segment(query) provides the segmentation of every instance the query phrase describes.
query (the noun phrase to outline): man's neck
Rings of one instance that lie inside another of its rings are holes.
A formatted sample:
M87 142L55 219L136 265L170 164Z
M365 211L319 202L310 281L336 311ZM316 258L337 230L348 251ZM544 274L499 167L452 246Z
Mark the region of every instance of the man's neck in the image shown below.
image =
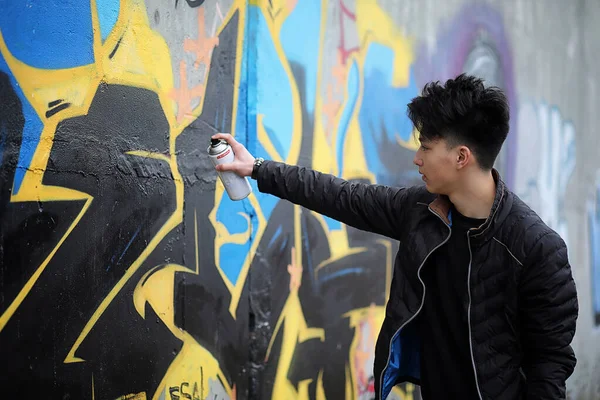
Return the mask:
M476 171L472 176L465 180L464 185L453 193L449 194L449 198L452 203L458 212L467 217L481 219L486 219L489 215L494 202L496 190L496 184L491 171L487 172L483 172Z

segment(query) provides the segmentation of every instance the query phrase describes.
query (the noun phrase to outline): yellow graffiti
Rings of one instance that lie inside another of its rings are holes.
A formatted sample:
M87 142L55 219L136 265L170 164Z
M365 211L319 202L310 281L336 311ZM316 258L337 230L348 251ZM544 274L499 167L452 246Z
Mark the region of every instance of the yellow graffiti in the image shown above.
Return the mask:
M399 145L405 148L415 151L417 151L420 146L420 143L418 139L418 132L414 128L409 139L405 141L397 134L396 135L396 140Z
M40 140L18 192L12 194L11 202L83 200L82 208L60 240L23 286L15 298L0 316L1 332L32 289L57 252L97 199L84 192L42 184L58 124L64 119L86 115L100 82L138 87L156 93L169 125L169 154L137 150L126 152L130 156L159 160L168 164L175 186L175 210L91 315L64 358L65 363L86 362L76 354L79 348L111 303L165 237L183 222L184 186L177 164L176 140L190 122L201 115L204 105L206 84L210 75L219 72L208 69L202 81L192 88L187 87L186 65L173 61L165 39L151 28L144 0L121 0L117 22L103 43L100 36L100 25L95 0L91 0L94 63L78 67L53 70L35 68L22 62L11 54L0 31L0 51L27 99L43 123ZM149 306L175 338L183 342L182 347L164 375L155 393L132 393L121 396L122 400L160 399L172 393L205 399L212 390L221 390L231 399L236 398L236 387L221 369L220 360L175 323L175 273L199 274L198 221L195 214L195 268L172 264L154 268L144 274L135 287L132 300L136 312L144 319ZM312 156L312 167L348 179L364 179L375 183L375 174L368 169L358 115L363 99L362 85L340 150L337 136L342 112L350 101L345 91L339 104L332 104L327 95L324 57L328 2L321 0L321 14L315 105ZM273 389L273 399L310 399L309 387L315 383L317 400L325 400L323 370L315 371L316 382L308 378L295 385L288 377L298 345L310 340L327 341L324 328L308 325L299 292L303 275L301 208L293 206L294 243L291 252L289 291L267 350L267 360L273 357L275 337L282 339ZM255 213L239 213L249 226L245 232L233 233L217 218L217 209L227 199L221 182L217 179L213 207L208 218L215 231L214 251L215 265L231 296L228 312L235 319L251 264L268 223L256 194L251 194L247 199ZM359 39L359 49L336 68L335 74L345 83L351 65L356 62L360 82L364 81L364 66L369 44L377 43L387 46L394 51L393 86L407 86L413 56L411 43L374 0L356 1L356 33ZM265 114L257 115L257 140L272 159L293 164L298 163L302 141L302 108L299 89L280 39L282 25L297 7L297 0L251 0L249 5L258 7L265 19L274 48L290 86L293 113L288 154L279 154L273 141L263 124ZM347 320L354 333L345 368L344 397L352 400L365 390L369 377L368 367L379 328L385 312L382 304L354 310L338 318ZM346 257L356 256L370 250L364 246L350 246L346 226L331 230L323 216L313 213L328 241L329 258L316 265L315 272ZM238 18L237 48L234 83L237 89L241 78L243 42L246 31L247 6L243 0L235 0L215 33L216 38L237 12ZM249 243L237 282L231 282L222 269L221 250L226 244ZM218 39L211 38L211 47L196 48L190 40L186 51L198 50L196 63L202 62L208 68L213 47L218 45ZM392 241L380 239L386 251L385 272L387 289L391 280L392 262ZM47 104L58 98L72 105L59 114L46 117ZM232 133L236 132L239 90L234 90L232 117ZM412 400L413 386L407 385L405 389L395 388L393 393L406 400ZM405 142L397 136L398 145L414 150L418 144L414 137ZM204 11L202 7L198 10L199 40L203 38ZM338 149L344 158L343 169L339 171ZM190 98L199 98L199 105L191 107ZM179 71L179 84L175 85L174 71ZM95 399L94 381L92 376L91 391ZM257 222L253 231L252 218Z
M144 4L137 0L121 1L119 17L111 34L103 45L99 36L99 23L95 1L92 0L92 24L94 29L93 44L95 63L81 67L58 70L47 70L31 67L17 60L9 51L0 31L0 50L27 98L44 124L39 144L36 149L30 167L26 172L20 190L10 198L12 202L39 201L86 200L84 207L55 248L28 281L0 319L0 330L4 327L33 286L58 249L81 219L94 199L88 194L69 189L43 185L42 181L48 160L58 120L56 115L46 118L45 106L56 98L63 98L72 105L59 116L68 118L85 115L100 81L143 87L157 92L168 120L173 120L172 112L168 112L167 94L172 85L169 53L165 41L148 27ZM167 233L181 222L183 206L183 185L177 169L176 159L173 155L168 160L175 180L177 204L176 211L155 236L144 251L98 308L75 343L65 362L83 361L73 354L94 324L124 284ZM109 56L119 37L122 37L120 46L130 52L122 59L119 51L112 60ZM170 139L171 154L174 154L174 139L172 135ZM137 68L145 64L152 67Z
M354 310L343 316L349 318L349 326L355 329L355 334L350 349L350 363L349 367L351 375L354 379L353 393L360 394L367 387L373 364L373 351L376 339L385 314L385 310L383 306L375 306L375 304L371 304L370 308Z
M320 171L329 172L347 179L366 179L371 182L376 182L374 174L368 169L358 115L363 99L363 89L361 85L357 102L354 107L348 128L345 133L346 137L342 145L344 158L353 162L343 162L344 167L343 171L338 171L337 149L331 146L337 142L338 127L341 116L341 110L344 110L349 100L344 88L344 99L335 117L334 124L328 135L321 112L315 112L315 122L313 154L312 159L314 168ZM360 45L358 52L349 57L345 64L338 66L341 70L336 73L346 78L348 70L355 61L359 71L359 81L363 81L364 64L370 44L376 42L390 47L395 53L393 85L407 86L411 64L413 60L412 49L409 39L402 35L389 16L384 13L374 0L364 2L356 1L356 24ZM349 248L345 225L338 230L329 230L321 217L315 214L330 237L331 262L357 250ZM414 150L418 148L415 139L404 143L397 134L398 145ZM317 111L321 108L324 101L318 89L315 102ZM322 68L319 68L317 82L318 86L323 86L322 79ZM319 64L322 65L322 59L323 45L321 45ZM323 7L322 21L326 20L325 11L328 7ZM325 31L322 26L321 35ZM331 140L327 139L330 134Z
M147 399L145 391L141 393L131 394L122 396L116 399L117 400L145 400Z
M315 111L314 119L312 167L320 171L332 173L347 179L365 179L375 183L375 175L368 169L358 115L363 99L362 85L345 134L342 153L345 160L343 170L338 170L336 143L341 114L350 100L344 87L343 100L337 107L331 108L330 99L324 99L322 93L326 93L331 97L331 90L316 90L315 110L328 110L323 112ZM281 336L281 346L275 379L272 398L309 399L307 387L313 380L300 381L296 387L287 379L297 346L305 340L314 339L326 342L323 330L307 326L298 292L302 267L299 251L293 249L292 264L287 268L290 275L290 292L274 330L267 354L273 351L272 347L276 337ZM334 76L345 83L351 64L357 63L360 82L364 81L364 65L370 43L379 43L391 48L394 53L393 80L392 86L407 87L413 55L410 40L404 36L393 22L374 1L357 2L356 7L356 27L360 45L358 51L350 56L343 65L335 66ZM352 311L344 316L350 319L349 326L356 331L349 353L349 363L346 367L345 399L357 398L366 390L368 377L372 372L372 356L378 331L384 316L384 306L380 305ZM330 257L316 266L315 272L343 258L367 251L365 247L350 247L346 228L343 224L340 229L330 229L322 215L312 213L328 237ZM279 28L293 7L287 7L282 1L269 6L266 1L251 2L260 7L266 18L274 45L279 50ZM272 159L287 162L275 149L262 125L263 115L259 115L257 121L257 138ZM388 296L392 270L392 242L382 238L379 242L386 250L386 263L380 267L386 270L386 299ZM323 0L320 30L319 66L323 66L324 40L327 16L328 3ZM394 388L393 393L398 399L413 400L414 385L409 384L402 388ZM402 141L397 133L397 143L404 148L415 150L419 147L414 135L409 141ZM322 371L318 371L317 399L325 399L322 383ZM297 104L294 96L293 107L295 130L302 111ZM324 67L317 70L317 88L324 88ZM301 233L296 210L293 217L296 242ZM278 51L281 65L287 70L289 61ZM325 125L324 114L333 119L333 124ZM363 333L362 326L368 326L370 331L366 337ZM274 17L273 9L279 9L281 13ZM296 84L292 92L296 95ZM292 149L295 145L293 134Z
M103 47L104 51L100 57L101 65L106 65L106 70L103 78L107 83L128 84L152 90L157 93L166 117L171 125L175 119L170 111L168 94L172 88L171 66L168 48L163 38L150 29L147 19L144 3L136 0L130 2L122 1L119 17L115 26L116 32L122 33L120 46L132 53L120 60L118 51L111 60L108 56L109 48ZM179 173L175 153L175 137L172 133L169 138L170 157L164 156L169 164L174 178L176 198L176 206L175 211L117 283L103 300L83 329L69 353L65 359L66 363L84 361L75 355L76 351L109 305L128 281L165 236L183 221L183 181ZM158 155L146 154L150 158L162 158ZM151 65L152 67L140 68L140 65ZM139 152L133 154L142 156Z
M252 226L249 215L242 213L239 214L247 221L248 228L246 232L230 234L225 225L217 220L217 208L221 201L229 201L224 199L225 190L220 179L215 186L215 205L210 214L209 219L215 229L215 240L214 244L215 252L215 265L221 266L220 251L221 247L226 244L237 244L242 245L246 243L251 234L261 237L266 227L267 222L262 212L257 199L254 193L250 194L247 199L253 207L256 212L255 217L257 220L257 231L252 233ZM237 280L235 284L229 280L221 268L217 268L224 282L231 293L231 302L229 308L230 314L235 318L237 308L245 281L249 270L250 264L258 246L259 241L255 240L249 247L248 252L245 258Z
M170 264L150 271L140 281L134 292L134 304L140 316L145 317L145 303L149 304L162 321L175 336L183 342L182 348L168 369L152 398L157 399L173 394L182 398L189 396L193 399L204 399L215 390L221 390L231 399L236 399L236 388L229 385L229 381L221 369L218 360L189 334L175 325L174 318L174 275L178 272L192 273L187 267ZM216 206L209 215L209 220L216 229L215 245L216 265L220 265L218 250L227 237L230 242L245 243L249 234L261 235L266 226L266 221L261 212L256 197L252 193L248 199L257 211L258 228L257 232L250 232L251 226L248 215L242 214L249 224L248 233L230 235L223 224L216 220ZM231 283L219 267L218 270L231 295L229 310L234 319L251 260L251 255L255 253L258 241L250 248L236 284ZM235 83L239 82L241 71L241 53L244 30L245 12L241 1L236 1L226 16L217 32L217 36L237 11L239 18L237 44ZM173 114L173 119L169 121L172 127L172 141L186 125ZM196 213L194 219L196 252L195 275L200 274L198 239L198 223ZM225 192L222 184L219 180L215 189L215 204L219 204ZM234 103L232 129L235 132L238 91L234 91ZM204 97L203 95L200 105L190 113L192 117L196 117L201 113ZM206 80L211 73L210 69L206 75Z
M298 1L299 0L251 0L249 3L252 5L256 5L260 7L265 11L279 31L283 23L286 19L293 11Z
M215 193L215 205L209 216L209 218L217 233L215 240L215 262L224 281L231 292L232 298L230 305L230 314L235 317L235 313L251 261L254 256L261 236L266 226L266 222L257 199L253 193L248 198L254 208L258 222L258 232L251 232L251 224L248 222L248 231L232 235L228 233L224 225L217 221L216 215L218 208L222 201L226 201L223 196L224 190L221 182L217 182ZM277 153L274 146L264 128L261 115L257 116L257 134L260 142L274 159L292 164L297 163L300 150L302 127L301 114L294 111L293 130L290 134L291 140L290 151L285 159ZM255 235L255 239L251 245L241 268L240 274L235 284L232 284L222 271L219 256L221 247L228 244L245 244L251 235ZM300 110L301 106L297 87L292 84L294 81L290 66L287 60L282 66L290 82L293 110ZM272 18L265 18L272 36L279 38L280 23L276 24ZM285 54L281 44L279 40L273 44L280 59L285 60ZM241 55L236 58L236 82L239 82L239 74L241 70ZM268 2L260 2L261 11L267 16L267 7L271 7ZM235 117L237 113L237 90L232 113ZM244 30L240 28L238 32L239 38L238 44L243 38ZM234 120L232 126L232 134L236 132L236 121ZM246 13L240 13L240 20L242 24ZM248 216L243 217L248 220Z
M285 55L279 36L284 16L288 16L290 13L281 13L279 17L274 19L270 17L269 9L271 6L269 1L261 0L254 0L249 3L259 7L264 17L272 39L273 46L281 62L281 66L286 74L290 86L292 101L293 117L292 130L289 134L290 139L289 153L285 159L281 159L281 154L280 157L281 161L292 164L297 163L300 152L302 129L301 103L297 85L294 84L295 80L289 63ZM260 143L267 148L274 148L270 141L265 131L263 135L259 130L265 128L258 128L261 135ZM294 9L291 6L293 2L288 2L290 6L285 9L291 12ZM262 126L262 119L257 119L257 126Z
M366 49L370 41L376 42L391 48L395 54L392 86L399 87L404 87L408 85L409 77L409 67L413 61L413 55L411 43L405 35L401 33L399 29L392 19L378 4L377 0L362 0L356 2L356 26L361 43L361 49Z
M260 238L265 230L267 223L255 194L251 193L247 199L256 211L254 217L257 221L257 231L253 233L249 215L243 213L239 214L247 221L248 227L246 232L231 234L227 231L226 226L217 220L217 214L218 208L222 201L229 201L224 199L224 188L221 181L217 180L215 191L215 205L209 215L209 220L213 226L216 233L214 245L215 264L224 282L231 293L231 300L228 312L236 319L236 312L252 259L255 255L259 240L255 240L250 246L244 260L237 280L235 284L231 282L221 268L220 249L227 244L246 244L251 234ZM239 22L237 44L238 54L236 54L235 77L236 86L239 83L242 71L242 52L245 29L246 9L241 0L237 0L223 22L222 27L229 21L236 11L239 16ZM234 89L234 97L232 113L232 133L235 135L237 123L237 108L239 96L239 91ZM258 126L262 126L260 118Z
M169 398L168 393L173 393L175 388L181 398L186 398L183 395L185 389L192 399L203 399L207 398L211 390L218 388L225 392L229 399L235 399L235 387L230 387L226 378L219 368L219 362L211 353L201 346L196 343L192 337L184 341L184 345L171 365L152 399L157 400L161 398L162 393L166 394L163 398Z
M0 317L0 332L4 328L19 306L31 290L48 264L54 256L58 249L66 239L90 206L91 198L85 202L85 203L81 210L66 232L55 247L27 281L16 297L10 304L5 311Z
M103 301L81 333L64 362L83 361L74 355L77 349L105 310L121 289L143 262L170 231L181 223L183 219L183 182L177 167L175 144L176 137L185 126L178 125L177 119L170 104L169 94L172 89L172 79L167 80L170 86L159 87L161 80L155 79L150 75L144 75L147 83L153 82L159 86L153 88L158 92L160 101L171 126L170 145L171 155L169 161L176 186L176 210L165 224ZM170 78L171 65L167 47L162 38L149 28L146 13L143 5L134 3L131 23L135 29L132 35L133 38L139 41L134 48L145 49L143 57L154 56L153 52L148 50L147 44L143 45L146 40L152 43L152 37L156 40L156 53L164 55L156 58L166 63L161 68L155 67L153 72ZM200 106L191 113L195 116L200 115ZM145 154L150 158L162 158L157 154ZM233 10L224 21L224 27L233 14ZM136 83L143 86L144 82L140 79ZM169 290L169 286L165 282L164 290ZM151 60L142 58L143 62L147 63ZM239 293L235 299L239 302ZM132 72L126 71L126 76ZM171 280L170 287L174 284ZM232 305L234 299L232 294ZM130 154L140 154L131 152Z
M290 275L290 294L286 301L280 316L274 328L271 341L267 350L267 360L271 352L274 341L283 325L281 352L279 356L279 361L274 384L273 392L277 398L295 398L308 399L308 385L311 381L305 381L297 391L294 385L286 378L291 367L295 349L297 344L312 339L325 340L323 329L308 327L303 315L300 299L298 294L298 290L301 284L302 268L302 249L300 226L300 210L299 206L294 206L294 246L292 250L291 264L287 267ZM300 392L305 394L300 398Z
M259 141L264 147L269 157L274 161L282 162L284 161L284 157L278 153L267 132L263 124L264 114L257 114L257 137Z
M202 346L188 333L175 325L174 277L177 272L200 274L198 239L198 224L196 212L194 218L195 251L195 271L191 272L189 268L173 264L155 268L147 272L139 281L134 291L134 305L137 312L145 319L146 304L150 305L156 314L174 336L183 342L182 348L168 369L152 399L155 400L159 399L162 393L177 390L180 394L186 386L190 394L198 396L192 398L206 398L210 389L220 382L224 384L223 390L232 398L235 388L228 385L228 379L223 373L216 358Z
M175 185L176 201L175 211L97 308L84 327L65 358L64 363L85 361L76 355L77 350L114 298L165 236L183 221L183 181L177 167L175 143L178 134L185 128L185 124L180 124L175 113L177 107L171 96L174 86L170 52L164 39L150 28L144 3L140 0L121 0L118 20L106 40L102 44L95 0L91 0L94 63L80 67L55 70L38 69L21 62L11 54L0 31L0 50L25 95L44 125L32 162L25 174L20 190L11 197L11 202L85 200L84 206L53 250L32 275L12 302L0 317L0 331L4 328L35 284L50 261L85 214L94 200L89 194L61 187L47 186L42 183L58 122L63 119L86 115L99 83L127 85L147 89L156 92L170 127L169 155L134 150L127 153L136 157L159 159L169 164ZM153 398L157 399L162 392L178 383L180 391L187 382L191 384L190 391L195 390L195 385L207 395L207 390L219 382L224 382L223 390L231 397L235 390L227 385L228 381L220 370L218 361L189 335L174 325L173 296L173 276L176 271L191 271L183 266L169 265L161 269L148 272L145 284L139 284L134 293L134 304L140 315L144 316L145 304L149 304L173 334L184 342L183 347L168 370ZM72 105L61 113L46 117L46 105L58 97ZM238 0L223 22L223 27L230 20L234 12L239 10L243 22L243 8L238 7L243 3ZM146 399L146 392L122 396L122 399ZM193 118L201 114L202 103L190 111ZM238 54L235 79L239 79L241 68ZM238 49L242 48L243 30L239 29ZM196 375L201 368L204 372L202 380ZM92 397L94 397L94 383L92 377ZM196 261L196 274L200 271ZM113 52L118 43L119 51ZM239 301L239 293L235 301Z
M344 162L344 171L338 171L336 166L338 161L335 157L337 149L330 147L325 139L318 142L321 146L315 147L312 160L329 160L330 166L323 165L322 167L336 172L346 179L366 179L375 183L375 178L372 172L368 170L361 131L358 116L363 100L363 89L361 85L357 102L354 107L349 126L346 132L346 138L343 144L343 155L346 160L352 160L352 162ZM359 81L364 81L364 66L369 46L373 43L380 43L375 40L376 36L369 31L363 39L360 49L349 58L345 67L347 68L355 62L359 72ZM395 49L395 72L400 71L402 75L406 75L406 85L408 81L408 76L412 60L412 55L409 50L407 39L404 39L404 45L400 46L397 44ZM398 137L398 144L406 148L417 149L412 141L403 141ZM339 119L339 114L332 134L337 135ZM337 137L333 136L332 143L336 143ZM378 35L385 36L385 30ZM398 47L407 52L399 52ZM345 107L346 98L341 108ZM322 125L320 131L322 135L323 129ZM402 42L399 38L397 42ZM347 97L347 93L343 96Z

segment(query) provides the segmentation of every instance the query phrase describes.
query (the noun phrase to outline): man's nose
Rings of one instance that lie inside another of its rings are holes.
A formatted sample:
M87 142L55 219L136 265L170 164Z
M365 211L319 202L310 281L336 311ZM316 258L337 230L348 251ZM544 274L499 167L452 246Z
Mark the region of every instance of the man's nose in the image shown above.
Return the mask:
M413 163L417 166L422 166L422 160L418 157L418 153L416 154L415 155L413 159Z

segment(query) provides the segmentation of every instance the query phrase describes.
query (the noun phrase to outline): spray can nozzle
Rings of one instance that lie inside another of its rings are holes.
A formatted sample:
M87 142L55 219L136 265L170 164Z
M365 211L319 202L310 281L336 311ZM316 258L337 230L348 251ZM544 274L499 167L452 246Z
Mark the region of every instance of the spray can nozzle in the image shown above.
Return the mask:
M211 146L213 146L213 147L218 145L219 143L220 145L220 139L211 139Z

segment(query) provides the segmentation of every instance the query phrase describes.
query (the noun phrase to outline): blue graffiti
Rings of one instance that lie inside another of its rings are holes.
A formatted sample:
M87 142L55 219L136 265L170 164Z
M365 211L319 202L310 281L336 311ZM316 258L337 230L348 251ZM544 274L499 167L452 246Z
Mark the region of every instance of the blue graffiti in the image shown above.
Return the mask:
M119 14L120 0L103 0L96 2L101 35L102 40L105 41L108 35L109 35L117 21Z
M342 172L344 164L344 156L343 154L344 144L350 121L359 98L360 88L360 80L358 67L356 61L353 61L348 74L347 83L347 99L342 112L337 132L337 145L336 143L337 154L338 170Z
M321 19L321 3L316 1L304 1L297 4L292 14L288 17L283 25L280 36L286 57L292 62L298 63L304 74L305 107L308 115L312 117L315 111L315 102L317 90L317 78L319 66L320 33ZM355 65L353 65L355 74L349 81L350 98L347 103L338 130L338 141L337 146L339 171L342 171L343 156L342 151L347 128L358 97L359 86L358 81L358 72ZM324 217L330 230L341 230L341 223L328 217Z
M302 67L305 78L305 105L309 115L313 115L315 102L317 86L317 76L319 65L319 48L321 19L322 13L320 1L303 1L297 3L292 14L287 18L282 27L280 36L282 45L287 58L292 62L298 63Z
M236 133L237 139L246 144L253 154L267 158L271 157L255 135L257 116L264 115L263 124L271 144L285 161L291 149L294 113L290 82L275 48L265 17L258 7L249 5L248 12L249 36L243 44L252 43L243 53ZM359 67L355 61L350 65L346 86L347 97L344 102L336 137L336 153L339 172L344 168L343 147L351 117L355 113L362 88L363 99L359 114L359 121L369 170L376 174L378 179L391 174L381 162L379 152L390 142L396 145L398 138L408 141L412 133L412 125L405 113L406 105L418 92L412 73L408 87L396 88L391 86L395 53L387 47L377 44L370 44L364 66L364 81L361 82ZM314 115L317 75L319 64L319 28L307 30L306 26L320 27L320 2L300 2L285 22L281 31L282 46L288 60L299 65L305 74L304 91L308 115ZM252 231L244 244L224 244L220 250L221 268L232 283L236 282L249 250L256 239L256 211L249 200L234 203L225 196L217 208L217 220L225 226L230 234ZM259 193L256 182L250 181L264 218L267 222L279 200L275 197ZM324 218L330 230L341 229L341 224L333 219ZM242 213L251 216L250 226Z
M237 140L245 144L250 151L257 157L271 158L257 138L257 115L261 114L265 116L263 124L271 142L280 155L285 159L289 153L293 128L293 107L290 83L277 54L263 15L258 7L248 6L248 24L257 27L249 30L250 38L244 41L242 56L242 70L239 87L235 134ZM246 242L239 244L227 243L219 248L220 267L231 283L235 285L251 247L257 238L258 222L257 211L249 200L231 201L225 193L217 208L217 221L225 226L230 234L241 233L251 231ZM259 192L256 181L251 180L252 189L260 205L260 209L265 220L269 219L279 199ZM242 214L250 217L250 228L247 220ZM260 50L260 56L256 53Z
M90 2L80 2L75 6L62 2L52 3L52 12L48 12L48 6L41 2L0 0L0 29L8 49L15 58L24 63L33 67L47 69L63 69L94 63L92 24ZM28 100L22 92L4 59L0 55L0 70L8 74L22 103L25 122L18 164L13 183L13 194L18 193L27 169L29 168L43 128L42 122Z
M21 102L23 115L25 120L22 136L22 141L19 158L13 184L13 194L17 194L21 186L26 171L29 167L39 140L43 127L42 122L21 89L1 54L0 55L0 71L4 72L9 76L11 83Z
M111 260L105 270L108 272L113 266L119 264L125 254L137 236L140 232L142 228L141 224L134 233L128 242L125 246L115 264L114 262L117 254L115 252L111 258Z
M282 159L286 159L290 151L294 117L293 112L292 92L289 79L274 46L269 29L264 16L258 7L249 6L249 19L255 27L248 54L248 68L249 75L248 86L248 118L255 121L258 115L264 115L263 124L271 142ZM259 143L256 150L258 156L269 156Z
M216 217L218 221L227 227L229 234L235 234L239 233L250 232L247 243L241 244L226 243L219 249L220 255L220 262L219 266L231 283L236 284L243 265L251 245L255 239L258 228L258 219L252 215L252 206L248 200L238 201L231 201L225 193L218 208ZM248 216L250 223L248 223L248 219L244 216Z
M93 35L90 2L85 0L74 3L62 1L51 3L51 10L46 2L29 1L0 0L0 30L10 52L19 60L33 67L48 69L62 69L90 64L94 62L93 46Z
M406 115L406 106L412 98L419 94L414 76L411 69L409 83L407 87L396 88L392 86L394 52L387 47L374 43L369 46L364 65L364 84L362 105L359 114L359 123L363 138L363 144L368 167L378 178L382 178L389 174L382 162L379 152L386 147L386 143L397 144L397 136L406 142L410 139L412 132L412 124Z

